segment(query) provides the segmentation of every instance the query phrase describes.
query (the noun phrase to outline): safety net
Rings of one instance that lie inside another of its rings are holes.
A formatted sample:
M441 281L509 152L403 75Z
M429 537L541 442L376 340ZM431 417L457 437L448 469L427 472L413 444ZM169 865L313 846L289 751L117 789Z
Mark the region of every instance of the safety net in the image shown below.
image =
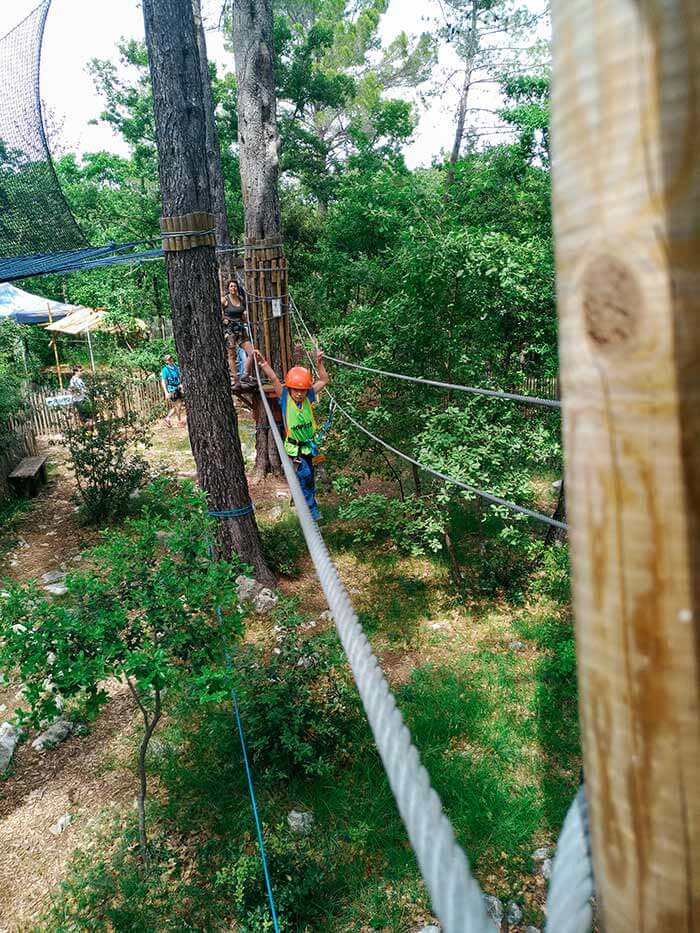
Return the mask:
M0 257L13 257L52 253L86 247L86 240L64 197L51 159L43 120L40 93L40 71L43 34L51 0L43 0L28 16L0 40Z

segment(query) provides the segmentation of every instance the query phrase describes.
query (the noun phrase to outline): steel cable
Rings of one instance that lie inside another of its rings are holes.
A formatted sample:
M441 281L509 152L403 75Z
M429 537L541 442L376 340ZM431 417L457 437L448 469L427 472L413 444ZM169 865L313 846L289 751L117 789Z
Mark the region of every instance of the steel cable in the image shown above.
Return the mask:
M495 495L487 491L463 482L426 465L391 445L365 427L344 409L328 391L329 397L334 400L338 411L359 430L374 441L405 461L410 463L427 473L449 484L454 485L493 504L504 507L538 521L568 532L567 524L534 510L529 509ZM293 300L290 305L294 318L301 322L313 343L313 338L298 310Z
M522 403L560 409L562 404L558 401L540 398L533 396L528 396L496 390L454 384L382 370L350 362L330 355L324 352L325 359L346 367L400 380L454 391L458 391L480 395L498 399L510 400Z
M443 811L440 799L434 790L380 667L330 557L324 541L311 515L263 389L257 359L254 357L256 376L262 402L296 508L299 521L318 577L332 614L393 793L433 904L434 911L442 923L445 933L493 933L493 922L489 919L480 887L471 874L466 856L457 842L451 825Z

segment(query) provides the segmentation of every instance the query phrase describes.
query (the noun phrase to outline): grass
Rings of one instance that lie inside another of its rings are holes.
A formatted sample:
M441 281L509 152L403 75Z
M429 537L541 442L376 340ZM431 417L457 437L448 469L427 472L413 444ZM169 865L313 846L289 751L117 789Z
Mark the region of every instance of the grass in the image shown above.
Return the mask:
M397 700L450 819L485 891L522 904L526 923L541 924L544 886L529 862L533 849L553 843L577 785L580 762L573 635L562 555L542 567L536 579L508 578L503 568L517 564L517 556L490 538L476 581L492 578L498 598L456 592L441 559L405 557L387 546L353 547L334 525L330 506L331 539L344 577L362 584L354 600L377 654L403 660L402 677L392 675ZM343 933L376 930L405 933L430 920L429 901L334 631L326 630L295 640L279 664L269 632L244 673L252 682L241 693L241 710L248 733L272 876L286 933ZM155 843L154 863L146 874L140 872L128 844L133 828L121 829L102 860L79 861L53 915L81 919L75 927L46 925L45 929L97 929L110 924L117 930L181 929L267 931L269 924L240 752L228 708L194 709L187 705L169 710L166 753L155 763L158 791L149 808ZM279 569L297 570L302 553L294 515L286 514L265 537ZM292 836L285 825L291 808L312 810L317 824L308 839ZM474 529L469 518L456 542L462 554L474 556ZM313 773L301 750L310 740L325 764ZM522 651L509 647L515 638L523 643ZM309 653L315 663L298 665ZM287 701L298 715L285 714Z
M0 499L0 527L2 531L2 538L0 542L0 553L9 551L17 541L12 533L17 529L23 518L34 508L34 500L9 495Z

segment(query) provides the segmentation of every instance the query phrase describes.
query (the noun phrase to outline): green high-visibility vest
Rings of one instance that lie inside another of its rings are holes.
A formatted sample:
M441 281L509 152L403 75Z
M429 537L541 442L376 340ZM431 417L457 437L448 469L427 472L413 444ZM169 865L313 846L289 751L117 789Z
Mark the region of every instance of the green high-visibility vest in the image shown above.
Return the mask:
M299 408L291 396L291 392L287 391L286 408L284 415L286 433L285 442L285 449L290 456L295 457L301 454L308 454L312 453L311 444L316 433L317 427L312 405L306 396Z

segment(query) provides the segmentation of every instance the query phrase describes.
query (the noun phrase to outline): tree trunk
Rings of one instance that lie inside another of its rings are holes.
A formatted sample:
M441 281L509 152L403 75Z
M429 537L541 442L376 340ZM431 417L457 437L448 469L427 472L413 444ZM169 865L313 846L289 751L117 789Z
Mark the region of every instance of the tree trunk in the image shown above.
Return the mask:
M563 543L566 539L566 531L557 527L548 525L544 545L548 547L556 543ZM556 520L566 524L566 512L565 483L563 479L562 481L556 508L553 517Z
M202 245L166 253L166 264L171 300L175 341L182 368L188 415L188 428L201 486L206 490L210 509L221 511L247 506L250 500L236 417L230 392L214 248ZM206 153L202 87L191 0L144 0L143 8L153 92L163 214L165 218L210 210L211 202ZM235 550L245 562L251 564L259 580L270 583L274 579L263 558L257 526L253 514L218 521L218 552L227 557Z
M479 39L477 28L477 0L472 0L470 31L470 42L469 53L465 63L465 69L463 85L460 94L457 113L457 122L454 141L450 157L447 179L447 188L451 187L455 179L455 166L460 156L468 109L468 102L476 53L478 49Z
M263 239L281 241L281 224L278 185L279 163L279 140L277 127L273 51L273 21L272 0L247 0L233 4L232 34L238 90L238 116L241 182L245 209L245 235L248 240Z
M144 734L140 745L138 759L139 790L138 795L139 844L143 865L148 864L149 857L145 810L147 795L147 765L146 758L149 743L161 717L161 693L159 689L155 688L155 705L153 715L149 716L148 710L142 701L137 688L128 676L127 683L134 698L141 712L144 722Z
M201 11L201 0L192 0L193 13L195 24L203 97L206 138L207 161L209 176L212 206L215 222L215 235L217 247L223 250L231 246L226 204L220 141L216 125L215 108L212 93L206 44L206 38ZM217 253L221 287L224 291L228 280L233 277L235 272L233 251Z
M232 34L238 89L238 118L241 182L245 213L246 261L246 283L249 297L248 306L254 340L282 379L292 360L291 338L288 315L287 269L281 246L281 223L278 186L279 170L279 139L277 126L274 67L272 0L249 0L233 5ZM258 424L256 435L256 473L281 475L281 465L268 433ZM279 302L280 317L275 316L273 301ZM265 418L262 406L258 406L258 418Z

